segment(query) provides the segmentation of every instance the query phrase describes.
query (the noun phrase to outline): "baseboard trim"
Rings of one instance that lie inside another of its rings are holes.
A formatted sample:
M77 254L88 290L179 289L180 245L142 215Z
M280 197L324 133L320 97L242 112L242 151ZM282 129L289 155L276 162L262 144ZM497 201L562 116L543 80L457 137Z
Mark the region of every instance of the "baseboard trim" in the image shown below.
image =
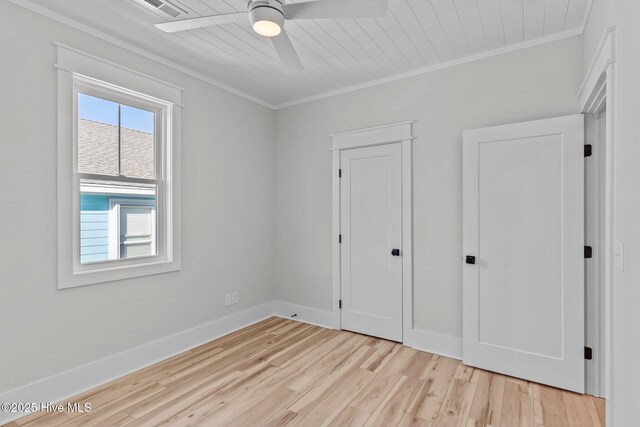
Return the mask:
M414 349L439 355L459 360L462 360L462 339L459 337L452 336L419 329L413 329L405 331L403 344Z
M273 304L268 302L215 320L207 323L107 357L35 382L0 394L0 402L21 402L52 403L59 402L151 365L247 326L272 316L274 312ZM25 413L0 413L0 426L28 414Z
M340 326L335 324L335 316L333 312L280 301L273 301L274 315L281 317L330 329L338 329Z

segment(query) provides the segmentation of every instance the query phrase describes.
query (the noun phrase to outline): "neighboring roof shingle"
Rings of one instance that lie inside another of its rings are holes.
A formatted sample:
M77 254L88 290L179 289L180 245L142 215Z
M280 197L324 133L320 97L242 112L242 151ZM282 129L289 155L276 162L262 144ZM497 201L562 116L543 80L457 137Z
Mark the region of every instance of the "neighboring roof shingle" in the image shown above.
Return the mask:
M79 119L78 124L78 172L114 176L118 174L118 126L83 119ZM122 128L121 133L121 157L120 161L121 175L125 176L150 179L154 178L155 160L155 139L153 134Z

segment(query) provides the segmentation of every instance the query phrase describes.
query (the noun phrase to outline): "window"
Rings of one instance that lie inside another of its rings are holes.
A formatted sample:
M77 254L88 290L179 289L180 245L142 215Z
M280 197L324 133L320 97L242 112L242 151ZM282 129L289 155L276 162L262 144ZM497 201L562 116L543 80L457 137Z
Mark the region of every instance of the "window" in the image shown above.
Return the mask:
M121 259L150 256L156 255L156 213L155 200L133 199L115 200L111 199L110 204L112 231L109 241L110 259Z
M59 67L59 205L58 209L59 267L58 288L64 288L179 270L179 205L177 156L179 113L175 107L181 93L157 80L74 51L69 53L59 45L59 59L69 56L71 66L91 70L100 77L113 79L113 83ZM167 96L174 102L159 98Z
M111 93L81 81L76 81L77 101L77 171L80 185L80 264L121 260L131 258L156 256L158 235L156 203L162 184L161 168L157 163L162 159L161 144L156 143L162 140L162 127L155 124L162 122L163 109L133 97L125 98L119 93Z

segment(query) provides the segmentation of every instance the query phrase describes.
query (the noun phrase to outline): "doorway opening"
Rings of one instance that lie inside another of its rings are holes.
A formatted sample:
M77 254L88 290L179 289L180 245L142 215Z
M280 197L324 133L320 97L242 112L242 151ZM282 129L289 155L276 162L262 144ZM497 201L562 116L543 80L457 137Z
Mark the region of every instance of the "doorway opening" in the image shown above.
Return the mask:
M585 135L586 139L585 164L585 246L592 248L592 258L585 260L585 344L588 356L585 363L586 393L598 397L605 397L605 367L606 353L605 324L607 295L606 295L607 249L606 220L607 216L606 203L606 178L607 154L606 150L607 116L606 104L604 100L593 112L585 114Z

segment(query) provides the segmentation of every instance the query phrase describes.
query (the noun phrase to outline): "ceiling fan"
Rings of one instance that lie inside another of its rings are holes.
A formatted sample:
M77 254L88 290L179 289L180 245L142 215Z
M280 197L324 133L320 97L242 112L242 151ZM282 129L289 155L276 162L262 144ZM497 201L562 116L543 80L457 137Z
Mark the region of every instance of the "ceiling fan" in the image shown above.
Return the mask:
M270 38L282 62L289 70L298 71L303 69L300 59L284 29L285 20L308 19L368 18L386 16L388 9L388 0L319 0L285 4L284 0L248 0L248 17L253 30L259 35ZM240 21L247 18L247 12L238 12L236 13L222 14L155 24L158 29L170 33L207 27Z

